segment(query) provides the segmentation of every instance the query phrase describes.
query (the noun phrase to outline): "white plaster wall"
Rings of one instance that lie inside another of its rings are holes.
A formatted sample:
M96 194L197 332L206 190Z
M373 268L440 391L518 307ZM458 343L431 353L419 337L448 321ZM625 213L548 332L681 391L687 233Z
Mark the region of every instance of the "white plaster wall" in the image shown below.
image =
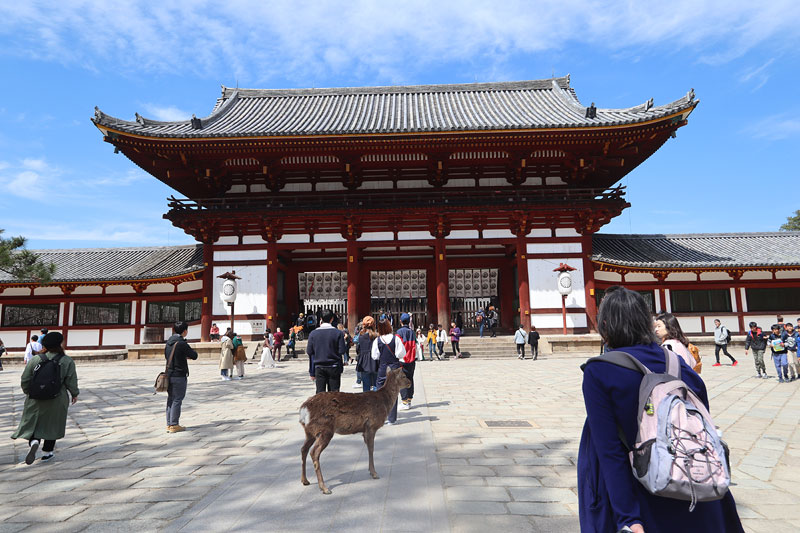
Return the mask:
M539 329L544 328L563 328L563 318L561 314L547 314L536 314L531 316L532 325ZM567 312L567 328L583 327L587 327L587 321L585 313L571 313Z
M515 235L509 230L486 230L482 232L484 238L515 238Z
M559 253L582 253L582 248L581 243L530 243L526 245L527 249L527 253L532 254Z
M268 188L263 184L251 184L250 187L250 192L252 193L256 193L267 192Z
M449 235L444 238L447 239L479 239L479 234L478 230L452 230ZM484 232L484 237L486 237L486 232Z
M281 189L285 192L306 192L312 190L312 185L309 183L290 183L286 185Z
M433 186L425 180L399 180L397 186L398 184L398 189L408 189L429 188L433 188Z
M318 182L316 186L316 191L341 191L346 190L346 187L340 182Z
M174 293L174 287L172 284L164 283L149 285L143 292L148 294L157 293Z
M730 290L730 299L732 307L732 311L734 312L738 312L739 310L736 303L736 289L732 287L728 290Z
M758 326L762 328L762 330L769 332L771 325L777 323L777 319L776 315L756 314L751 315L744 315L744 319L745 327L749 329L749 322L756 322ZM798 313L790 314L783 314L785 320L790 320L795 325L795 320L800 314L799 310Z
M2 296L30 296L30 289L21 287L13 287L11 288L7 288L3 291Z
M742 287L738 289L740 292L742 304L742 312L747 312L748 310L748 304L746 296L746 289Z
M595 271L594 276L595 280L607 281L612 282L621 282L621 275L615 272L599 271Z
M314 235L314 242L346 242L346 239L340 234L324 233Z
M282 244L287 243L310 243L310 236L306 234L288 234L290 235L285 235L280 238L277 242Z
M776 279L795 279L800 278L800 271L776 271Z
M771 272L765 271L748 271L743 274L741 280L755 280L768 279L772 279L772 275Z
M433 239L433 236L427 231L398 231L398 240L428 240Z
M82 346L93 347L99 345L99 329L79 330L74 329L69 331L68 336L68 344L71 346Z
M198 290L202 289L202 280L196 280L182 283L178 286L178 292L186 292L191 291Z
M38 296L43 295L61 295L63 294L62 290L58 287L38 287L34 289L34 295Z
M696 281L696 274L689 272L678 272L676 273L671 273L667 276L666 281L674 282L675 281ZM628 277L626 275L626 280Z
M67 322L69 318L65 313L65 303L60 301L59 306L59 314L58 325L63 327ZM67 311L69 311L69 308L67 308Z
M135 292L132 287L133 286L127 285L111 285L106 288L106 294L130 294Z
M679 316L678 320L682 330L686 333L702 333L701 317L685 317Z
M542 184L542 178L538 177L529 177L524 181L522 185L525 186L541 186Z
M700 272L700 280L732 280L731 276L724 272Z
M10 331L3 331L0 335L7 349L18 348L25 348L28 342L27 331L16 331L12 330Z
M652 291L654 296L654 306L657 313L663 312L667 311L661 307L661 304L659 290L658 291L657 289Z
M215 243L215 244L224 245L237 245L238 243L238 237L234 236L223 236L218 239Z
M531 309L552 308L562 308L562 298L557 289L557 279L558 273L553 271L561 262L568 263L572 259L562 258L552 259L528 259L528 269ZM571 273L573 284L573 289L566 301L567 308L574 307L585 307L586 303L583 276L582 263L570 264L579 267Z
M451 179L446 182L443 187L475 187L475 179L470 179L460 178L458 179Z
M666 312L672 312L671 307L671 301L670 290L668 289L664 289L666 306L667 307Z
M739 330L738 318L735 316L727 316L707 315L703 317L705 324L706 332L713 332L715 328L714 320L719 319L722 324L731 331L732 334L736 334Z
M201 327L198 323L198 325L193 325L189 326L186 339L190 340L201 340Z
M136 301L132 301L131 303L130 324L135 324L136 320L137 306L138 302ZM72 323L72 310L71 308L70 315L70 326Z
M249 265L236 267L236 275L242 277L237 282L238 294L235 306L235 314L266 314L267 270L267 265ZM213 315L230 315L230 309L220 298L221 287L224 280L217 277L228 270L224 267L214 267L213 288L212 294L213 300Z
M566 183L559 177L547 177L546 180L546 185L563 185Z
M653 282L657 281L655 277L651 274L647 273L630 273L625 276L626 282Z
M391 232L364 232L358 240L361 241L373 241L390 240L390 241L394 239L394 234Z
M243 184L235 184L230 187L227 192L230 193L246 193L247 191L247 186Z
M118 345L126 345L134 343L135 335L135 329L132 328L128 329L105 329L103 335L103 346ZM72 341L72 333L70 333L70 341Z
M486 178L478 180L481 187L502 187L510 185L507 180L503 178Z
M244 235L242 241L243 244L262 244L267 242L260 236L258 235Z
M267 250L234 250L232 251L214 251L213 257L215 262L239 261L242 260L267 260Z
M547 229L533 229L527 236L527 237L534 238L539 237L550 238L551 236L551 230Z
M167 326L167 327L164 328L163 338L166 339L168 339L173 333L172 327Z
M70 302L68 312L68 326L72 326L73 325L74 315L74 302ZM135 302L134 302L132 307L135 306ZM132 315L133 317L133 313L132 311Z
M140 323L142 324L146 324L147 322L146 312L147 308L147 300L141 300L141 309L139 310L140 314Z
M359 188L359 190L390 190L394 188L394 183L391 181L365 181Z
M556 228L555 236L560 237L580 237L580 235L575 229L571 228Z

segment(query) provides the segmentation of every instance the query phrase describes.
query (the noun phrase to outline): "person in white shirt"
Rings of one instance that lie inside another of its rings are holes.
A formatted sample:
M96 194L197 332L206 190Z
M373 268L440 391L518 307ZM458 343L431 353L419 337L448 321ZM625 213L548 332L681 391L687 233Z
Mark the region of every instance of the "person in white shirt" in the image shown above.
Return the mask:
M38 341L39 337L36 335L31 336L31 341L26 346L24 357L24 362L27 364L30 359L44 349Z
M379 335L373 342L371 348L371 358L379 363L377 383L378 390L382 387L386 380L387 369L400 367L402 361L406 354L406 350L402 339L394 333L389 318L383 318L378 321L377 327L377 331ZM387 425L392 425L396 422L397 416L397 402L396 399L388 415Z
M439 356L444 356L444 345L448 340L448 336L446 331L444 331L442 325L438 323L437 338L437 347L439 352Z

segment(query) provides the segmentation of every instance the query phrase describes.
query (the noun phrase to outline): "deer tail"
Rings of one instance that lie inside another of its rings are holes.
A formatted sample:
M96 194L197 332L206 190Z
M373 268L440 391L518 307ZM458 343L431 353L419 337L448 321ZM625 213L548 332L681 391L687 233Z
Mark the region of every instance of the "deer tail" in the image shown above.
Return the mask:
M299 412L299 422L304 426L308 423L309 419L309 413L308 409L304 406L302 406Z

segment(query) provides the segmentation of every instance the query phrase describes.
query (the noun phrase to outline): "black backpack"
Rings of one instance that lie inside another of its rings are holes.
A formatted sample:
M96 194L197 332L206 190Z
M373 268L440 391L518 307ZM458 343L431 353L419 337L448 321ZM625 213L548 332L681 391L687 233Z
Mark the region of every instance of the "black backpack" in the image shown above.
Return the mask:
M60 373L60 361L64 354L60 353L51 359L47 358L45 354L39 355L40 361L34 369L33 376L29 388L28 396L33 399L44 400L56 398L61 393L62 381Z

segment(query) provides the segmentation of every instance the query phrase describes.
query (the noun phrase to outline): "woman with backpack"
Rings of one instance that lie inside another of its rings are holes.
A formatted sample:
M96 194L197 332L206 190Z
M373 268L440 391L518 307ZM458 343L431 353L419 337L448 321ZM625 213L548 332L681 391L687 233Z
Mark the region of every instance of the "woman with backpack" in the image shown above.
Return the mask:
M701 378L677 355L662 348L657 341L648 306L639 293L620 287L613 287L606 291L597 316L598 329L607 352L584 365L583 392L587 416L580 442L577 469L580 527L582 532L616 532L625 528L638 533L690 531L743 532L733 497L723 482L716 500L698 501L697 494L706 494L710 484L704 476L678 488L675 497L655 495L634 474L628 452L635 444L640 433L655 425L657 420L644 417L663 417L662 404L646 404L640 413L640 386L643 380L642 367L658 375L666 372L668 355L673 373L680 373L680 379L707 411L708 407L707 391ZM713 448L714 482L729 472L724 456L719 457L722 446ZM648 458L670 460L670 454L645 453L645 446L640 446L643 453L635 454L646 472L653 473L653 465L646 462ZM674 428L675 458L687 448L688 435ZM697 448L699 459L712 458L708 450ZM693 476L694 457L688 456L689 472ZM677 467L667 471L670 477L681 475ZM615 361L627 361L631 366L623 366ZM665 444L654 440L652 447Z
M29 465L34 462L38 448L41 444L43 453L41 461L46 462L52 460L56 441L64 437L69 406L77 402L79 394L77 373L73 360L65 354L62 347L63 335L58 332L49 332L43 341L43 346L47 351L32 357L24 369L21 379L21 387L27 397L24 403L23 413L17 429L12 435L13 439L20 438L29 439L29 449L24 462Z
M699 374L702 368L702 363L699 356L699 352L695 346L690 344L688 340L685 336L679 323L677 317L670 313L661 313L655 318L654 323L656 336L660 339L661 345L670 349L678 355L694 370ZM697 357L693 356L693 351L697 351Z

